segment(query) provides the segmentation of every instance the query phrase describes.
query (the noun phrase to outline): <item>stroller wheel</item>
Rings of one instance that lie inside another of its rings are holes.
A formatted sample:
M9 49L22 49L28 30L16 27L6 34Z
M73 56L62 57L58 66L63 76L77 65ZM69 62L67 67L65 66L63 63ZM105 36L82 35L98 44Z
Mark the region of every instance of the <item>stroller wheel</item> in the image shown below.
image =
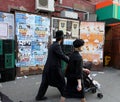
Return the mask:
M94 88L91 90L93 94L96 93L96 88Z
M102 97L103 99L103 94L102 93L98 93L97 96L97 97L101 99Z

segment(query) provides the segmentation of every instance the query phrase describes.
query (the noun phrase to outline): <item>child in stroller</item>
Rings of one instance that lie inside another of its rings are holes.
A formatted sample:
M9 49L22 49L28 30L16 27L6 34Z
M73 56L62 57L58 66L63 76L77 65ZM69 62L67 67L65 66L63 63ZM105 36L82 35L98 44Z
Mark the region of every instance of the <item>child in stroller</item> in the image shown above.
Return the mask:
M92 92L93 94L97 92L97 90L100 91L100 85L97 81L90 77L90 72L84 70L83 73L83 77L85 89L84 89L86 93L88 92ZM88 69L91 70L92 64L90 62L86 63L88 64L84 63L84 69ZM103 98L103 94L100 92L98 93L97 94L98 99L99 98Z

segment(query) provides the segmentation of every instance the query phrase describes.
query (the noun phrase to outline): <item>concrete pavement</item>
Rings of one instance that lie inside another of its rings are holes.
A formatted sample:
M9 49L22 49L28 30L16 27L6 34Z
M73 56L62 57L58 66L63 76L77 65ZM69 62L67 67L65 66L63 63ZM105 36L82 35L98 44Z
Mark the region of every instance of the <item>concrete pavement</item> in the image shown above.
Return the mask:
M0 91L9 97L14 102L21 102L19 101L26 102L36 102L35 99L36 94L37 94L41 79L41 75L30 75L32 76L17 77L15 81L11 81L2 83L0 83ZM104 96L102 99L99 99L97 96L97 94L98 92L94 94L90 93L86 93L86 96L87 102L120 102L120 95L119 97L120 89L120 70L112 68L103 68L105 69L101 72L97 71L92 71L91 73L91 77L96 80L101 84L101 90ZM39 101L42 102L59 102L60 97L60 93L59 92L56 88L52 87L49 87L47 91L46 96L49 98L45 101ZM78 99L66 99L66 102L80 102L80 100Z

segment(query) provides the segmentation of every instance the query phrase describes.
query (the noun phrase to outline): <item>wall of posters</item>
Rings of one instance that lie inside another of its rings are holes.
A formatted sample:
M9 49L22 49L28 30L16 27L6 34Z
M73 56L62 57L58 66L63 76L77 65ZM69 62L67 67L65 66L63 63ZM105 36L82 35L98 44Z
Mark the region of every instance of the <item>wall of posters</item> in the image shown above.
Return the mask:
M58 30L63 30L65 38L64 43L65 44L72 44L73 40L77 38L79 38L79 21L78 20L68 19L62 18L52 17L52 33L50 33L54 35L52 36L54 41L55 36L55 32Z
M14 39L14 14L7 13L3 12L0 12L0 31L1 29L0 34L0 39ZM3 33L4 33L4 34L3 35Z
M48 42L48 38L50 35L50 19L48 17L44 17L40 15L31 14L29 13L17 12L15 13L16 27L16 31L18 46L18 56L16 65L19 67L23 67L38 66L44 66L45 63L47 58L48 48L47 49Z
M87 62L87 61L92 63L92 68L95 70L100 70L103 66L103 49L104 41L105 27L105 23L101 22L81 22L80 25L80 38L84 39L85 43L85 45L81 48L83 49L82 53L81 53L85 62Z

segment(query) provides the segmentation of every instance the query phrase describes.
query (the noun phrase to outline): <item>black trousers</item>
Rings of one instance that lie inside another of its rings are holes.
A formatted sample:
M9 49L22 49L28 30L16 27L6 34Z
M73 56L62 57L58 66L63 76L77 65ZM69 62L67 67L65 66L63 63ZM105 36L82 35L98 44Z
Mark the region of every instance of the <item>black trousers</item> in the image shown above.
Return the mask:
M45 94L49 85L52 86L52 85L49 84L49 79L46 73L43 73L42 76L42 81L39 88L36 98L40 98L44 97ZM65 86L65 82L63 81L64 79L61 81L63 82L59 81L59 78L58 81L60 83L56 83L56 85L53 85L53 87L56 87L59 91L62 96L63 96L64 86Z

